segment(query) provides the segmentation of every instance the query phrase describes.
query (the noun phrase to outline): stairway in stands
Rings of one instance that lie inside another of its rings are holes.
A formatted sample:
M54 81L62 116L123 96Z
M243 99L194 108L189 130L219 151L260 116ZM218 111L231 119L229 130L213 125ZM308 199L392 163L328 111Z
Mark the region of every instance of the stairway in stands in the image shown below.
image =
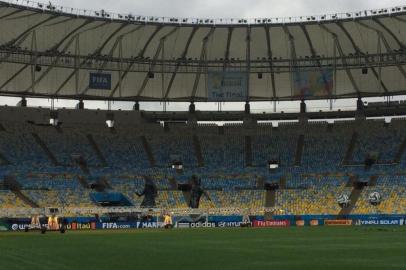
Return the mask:
M279 188L282 189L286 189L286 176L282 176L279 181Z
M0 152L0 165L11 165L11 162L7 159L5 155ZM5 131L6 131L2 124L0 122L0 132Z
M270 190L267 190L266 192L265 203L265 207L270 208L271 208L275 207L276 203L276 190L274 189ZM270 212L266 212L265 215L265 219L268 220L272 219L274 213Z
M90 188L90 186L87 180L84 176L78 176L77 178L82 187L86 189Z
M107 161L104 156L98 145L91 134L87 134L86 136L91 146L102 165L102 166L107 167L108 165Z
M302 156L304 148L304 136L302 133L298 138L297 146L296 151L295 157L294 166L300 166L302 161Z
M22 201L28 205L33 208L39 208L39 205L30 198L22 193L21 190L21 186L15 178L14 176L6 176L4 179L4 183L10 190L12 192L16 195L15 196L22 200Z
M140 138L142 142L145 152L146 153L151 167L154 167L156 164L156 162L151 149L149 144L145 136L141 136Z
M1 152L0 155L0 165L10 165L12 164Z
M202 153L201 146L198 136L194 135L193 138L194 151L195 153L198 164L198 167L204 167L204 161Z
M372 176L371 176L369 181L368 186L375 187L377 184L378 176L374 175Z
M258 177L256 181L256 188L259 190L263 189L265 185L265 181L264 177Z
M55 156L50 150L47 146L45 142L40 138L38 134L34 133L32 133L32 135L37 144L39 145L46 155L51 163L55 166L59 166L60 165Z
M251 136L245 136L245 166L248 167L252 167L252 147Z
M173 190L177 190L178 186L177 188L177 182L175 178L171 177L169 179L170 189Z
M191 205L190 206L191 202L191 191L189 190L184 190L182 191L183 195L185 201L189 208Z
M30 207L35 208L39 208L39 205L35 202L25 195L19 190L12 190L13 193L25 203L29 205Z
M350 203L349 207L341 209L339 216L343 216L351 214L351 213L357 202L364 188L364 186L357 186L358 178L357 176L352 176L347 183L347 187L353 187L350 197Z
M401 145L400 146L398 151L395 157L394 162L394 163L399 164L401 161L403 156L406 151L406 137L405 137Z
M351 162L353 158L353 155L356 143L358 138L358 134L357 132L353 132L352 137L348 146L344 159L342 163L344 165L350 165Z

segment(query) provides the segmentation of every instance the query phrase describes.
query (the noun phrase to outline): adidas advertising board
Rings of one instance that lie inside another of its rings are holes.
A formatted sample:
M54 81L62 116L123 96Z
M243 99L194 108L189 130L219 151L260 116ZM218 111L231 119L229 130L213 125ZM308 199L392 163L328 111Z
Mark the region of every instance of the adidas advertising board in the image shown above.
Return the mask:
M234 222L178 222L176 226L178 228L227 228L240 227L246 223L238 221ZM252 225L252 223L249 224Z

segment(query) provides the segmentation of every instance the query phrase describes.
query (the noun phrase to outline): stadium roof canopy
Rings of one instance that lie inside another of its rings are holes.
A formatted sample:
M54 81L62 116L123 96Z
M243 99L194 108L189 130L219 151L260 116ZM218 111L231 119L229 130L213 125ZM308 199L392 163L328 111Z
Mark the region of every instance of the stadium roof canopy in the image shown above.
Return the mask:
M0 1L0 95L51 97L56 98L169 101L212 101L216 100L245 101L344 98L406 94L406 7L400 7L351 13L291 18L229 19L208 19L168 18L115 14L104 11L85 11L26 1ZM223 90L229 92L226 96L218 95Z

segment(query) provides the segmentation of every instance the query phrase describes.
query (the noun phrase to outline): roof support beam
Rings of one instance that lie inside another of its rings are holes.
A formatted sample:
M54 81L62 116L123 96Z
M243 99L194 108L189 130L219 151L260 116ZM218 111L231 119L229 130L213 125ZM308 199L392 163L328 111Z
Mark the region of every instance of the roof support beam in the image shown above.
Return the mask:
M128 32L122 34L117 37L114 44L113 45L108 54L108 58L113 57L114 53L118 46L122 43L122 39L129 34L130 34L137 31L143 27L144 26L139 26L134 29ZM105 59L99 67L98 70L98 72L102 72L104 68L108 62L108 59ZM83 95L90 89L88 84L82 92L82 96ZM122 56L120 59L120 71L122 67ZM120 76L119 81L119 85L121 88L121 83Z
M0 17L0 20L5 19L14 15L20 13L24 11L23 9L19 9L17 10L16 10L8 14L4 15Z
M271 83L273 95L273 98L276 99L276 90L275 75L273 65L273 57L271 41L270 34L270 29L269 25L266 25L265 28L266 37L267 45L267 49L268 61L270 66L271 74Z
M171 31L162 37L161 37L158 48L157 49L152 60L151 66L150 67L149 72L154 72L155 70L156 64L158 59L161 52L163 53L164 47L164 46L166 39L178 31L179 30L178 26ZM137 97L141 96L145 89L149 81L150 77L150 73L147 73L144 78L143 82L140 88L137 93Z
M173 72L170 80L165 94L163 98L164 98L165 101L169 95L170 92L174 81L176 77L178 71L182 61L185 61L191 42L192 41L194 36L198 29L198 27L194 27L191 32L189 36L186 44L182 53L181 58L177 63L175 69L175 71Z
M199 61L198 70L196 74L192 91L191 96L191 101L193 102L195 98L201 75L204 69L206 69L206 74L207 72L207 61L206 63L207 57L207 44L209 39L213 34L216 28L212 27L209 32L204 38L202 42L202 47Z
M157 25L154 31L150 36L146 43L145 43L143 48L138 55L138 57L143 57L145 53L145 52L148 47L150 43L157 34L163 27L164 26L160 25L158 27ZM129 64L126 69L118 80L122 82L126 77L136 62L134 61ZM110 94L109 97L113 97L119 86L119 83L117 83Z
M365 53L361 51L361 50L357 45L352 37L344 26L341 22L337 22L337 24L339 27L344 33L350 41L356 54L364 56L365 61L369 64L370 62L368 58L365 54ZM371 69L374 75L386 93L390 92L388 90L388 89L384 83L381 79L381 77L373 66Z
M313 43L307 30L305 25L301 24L300 25L300 26L304 34L309 45L310 50L312 58L312 61L315 61L316 65L317 64L320 74L323 74L323 68L321 64L319 59L317 57L317 53L313 45ZM324 84L326 85L326 89L328 89L328 83L325 79L324 76L322 76ZM335 60L334 67L334 76L336 76L336 62ZM334 54L336 54L336 50L334 50ZM329 93L330 95L330 96L334 93ZM333 92L335 89L334 87Z
M313 45L313 43L310 37L305 25L304 24L300 24L300 28L301 28L305 36L309 46L312 57L315 58L317 54L315 49Z
M55 66L63 55L68 49L74 40L77 40L77 36L74 37L69 40L69 41L62 50L54 59L51 64L40 76L33 84L35 84L34 85L30 87L35 87L44 77L48 75L48 74ZM63 39L50 49L52 51L58 51L59 48L63 43L66 40L76 32L88 24L92 22L91 20L87 20L86 22L74 29L63 38ZM75 63L77 58L78 60L79 53L75 51Z
M320 27L328 33L331 34L334 40L336 47L341 58L342 63L345 68L347 75L352 85L356 91L359 97L361 94L359 88L355 81L353 76L349 68L344 54L339 40L336 33L333 32L329 29L323 24L319 24Z
M24 31L24 34L20 34L19 36L8 43L10 45L19 45L27 39L31 32L32 37L36 36L35 35L35 29L42 25L43 24L58 17L59 16L52 16L38 23L34 26L29 28L28 30ZM0 89L2 89L19 75L27 68L33 64L31 63L25 65L15 73L7 80L0 87ZM0 64L7 60L11 53L8 53L7 55L0 60ZM37 56L35 56L35 58L31 61L34 62L37 60ZM35 75L31 74L33 78L33 76ZM33 89L32 87L29 88Z
M42 79L48 75L51 70L55 67L59 60L68 49L74 40L75 42L76 40L75 55L75 71L79 70L78 69L78 64L77 66L76 61L78 61L80 55L80 51L77 49L79 45L79 35L87 31L96 29L103 26L107 24L107 22L102 24L101 24L89 29L83 31L78 33L70 39L70 40L65 46L62 50L54 59L52 63L43 73L33 84L35 85L31 86L31 87L35 87ZM88 24L93 21L88 20L73 30L66 36L61 39L61 41L51 48L51 51L58 51L59 48L63 43L65 41L72 35ZM70 80L71 76L69 76L69 78L63 82L62 87L59 87L57 91L53 94L58 94L65 84ZM77 94L79 90L75 87L76 93ZM25 91L28 91L29 87L28 89Z
M391 17L393 18L401 22L402 22L406 23L406 19L401 18L397 17Z
M26 30L22 33L12 40L6 43L7 45L12 46L19 46L28 38L30 34L32 34L35 29L40 26L49 21L54 19L58 17L59 16L52 16L40 22ZM0 63L6 61L11 54L11 52L4 57L0 60Z
M79 73L81 68L89 59L90 58L99 56L103 50L107 45L112 38L119 32L129 24L127 23L123 24L121 24L117 29L106 38L102 45L93 52L90 57L89 57L83 61L82 62L77 69L76 67L75 69L68 77L68 78L74 76L78 73ZM61 88L57 89L60 90ZM84 94L85 92L81 93Z
M35 53L33 54L35 55L31 56L33 58L31 62L31 92L35 93L35 89L34 85L36 72L37 55L37 47L36 32L34 29L32 35L31 47L31 51Z
M393 51L393 50L390 46L383 33L378 29L374 27L370 26L366 24L361 21L357 21L358 24L368 29L370 29L376 32L380 38L384 45L387 51L392 53ZM398 69L405 78L406 78L406 72L404 68L400 65L398 63L397 67Z
M74 34L87 25L95 21L90 19L89 19L85 21L85 22L74 29L66 35L64 35L62 39L51 48L50 47L50 51L57 51L62 44L67 40ZM99 25L98 25L93 28L89 29L90 30L96 29L97 28L101 26Z
M285 25L284 24L283 28L285 32L285 33L288 37L289 42L290 46L290 50L291 58L293 65L296 65L297 63L297 57L295 45L295 41L293 36L290 32L287 26Z
M21 38L30 33L38 27L48 22L57 18L60 18L59 15L55 15L47 18L30 27L21 33L15 38L6 44L9 45L15 45ZM22 42L18 43L19 44Z
M82 61L79 65L79 67L75 68L66 79L58 88L54 94L55 95L57 95L70 80L73 76L78 76L80 70L87 62L92 60L93 58L98 56L111 39L120 31L129 24L126 23L121 25L111 34L110 34L104 42L102 46L98 48L88 57ZM106 22L102 24L98 27L102 27L110 22ZM78 34L76 35L79 35L83 33L83 32ZM83 31L87 31L90 29Z
M392 36L392 37L398 44L400 48L405 48L405 46L393 32L385 25L378 19L377 18L373 18L372 20L382 27L388 34Z
M295 45L295 41L293 36L286 25L283 25L283 29L289 40L290 48L290 53L291 57L290 64L290 77L291 91L291 95L293 95L294 81L294 75L296 71L297 63L297 57Z
M249 26L247 27L246 40L246 62L247 68L246 72L247 80L247 93L246 100L248 103L250 96L250 83L251 65L251 27Z
M223 62L223 71L226 70L227 66L228 66L230 51L231 42L232 36L234 29L233 27L229 27L228 30L227 42L226 47L225 54Z

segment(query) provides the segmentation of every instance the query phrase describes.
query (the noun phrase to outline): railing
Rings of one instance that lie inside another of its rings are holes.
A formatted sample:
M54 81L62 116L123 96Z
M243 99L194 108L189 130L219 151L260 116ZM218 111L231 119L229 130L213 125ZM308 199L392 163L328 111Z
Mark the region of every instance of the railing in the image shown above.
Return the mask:
M75 63L78 60L84 64L79 67L84 70L88 69L92 70L101 68L108 71L128 70L130 72L147 72L151 70L151 65L155 65L155 70L160 73L172 73L176 71L179 73L196 73L201 72L202 65L210 71L223 70L224 66L224 61L218 60L208 60L203 62L199 60L187 60L183 59L173 60L159 60L127 58L120 59L118 58L97 56L91 57L87 56L63 55L48 53L35 52L22 50L8 50L0 49L0 57L5 62L76 69ZM295 59L295 63L292 65L292 59L263 59L250 61L250 72L255 73L260 72L264 73L271 72L290 72L294 69L313 70L322 67L333 67L338 70L349 68L380 67L401 65L406 63L406 52L402 51L398 51L389 53L362 55L349 55L342 57L302 58ZM243 60L238 61L230 60L226 68L230 71L247 71L247 61ZM272 61L272 67L269 65Z
M155 215L165 212L170 212L174 215L190 215L194 214L217 215L241 215L249 213L250 214L262 214L270 212L275 212L277 208L257 208L253 209L235 208L224 208L202 209L192 209L188 208L184 209L170 209L148 208L124 207L97 207L85 208L63 207L58 208L58 215L65 216L90 216L114 213L118 214L129 213L139 213ZM34 215L50 215L49 208L9 208L9 209L0 209L0 218L30 217Z
M272 18L188 18L170 17L150 16L108 12L103 9L98 11L66 7L61 6L50 3L46 4L34 1L26 0L6 0L2 3L21 6L42 11L47 11L57 13L75 15L73 16L94 17L109 20L128 21L132 21L136 23L140 23L186 25L193 25L197 24L204 25L241 25L284 24L289 24L309 22L332 21L357 18L381 16L402 13L406 13L406 6L399 6L388 8L375 9L352 12L307 16Z

